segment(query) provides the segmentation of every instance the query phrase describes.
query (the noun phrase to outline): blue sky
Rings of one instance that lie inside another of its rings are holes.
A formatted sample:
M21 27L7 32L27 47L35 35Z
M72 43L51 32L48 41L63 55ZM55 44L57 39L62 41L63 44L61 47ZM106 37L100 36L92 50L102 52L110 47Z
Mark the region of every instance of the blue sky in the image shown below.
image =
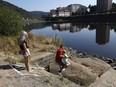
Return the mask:
M43 11L48 12L52 9L56 9L58 7L66 7L67 5L74 4L81 4L87 6L91 4L92 5L96 5L96 1L98 0L3 0L9 2L15 5L28 11ZM116 0L114 0L112 1L116 3Z

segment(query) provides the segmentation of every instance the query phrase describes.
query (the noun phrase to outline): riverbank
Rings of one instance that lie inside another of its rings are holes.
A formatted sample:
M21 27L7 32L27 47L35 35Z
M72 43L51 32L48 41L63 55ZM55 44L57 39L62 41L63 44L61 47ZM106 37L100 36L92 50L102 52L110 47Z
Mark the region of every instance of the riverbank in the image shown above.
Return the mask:
M71 81L82 86L87 87L93 83L97 81L96 80L101 78L103 74L104 75L107 71L111 72L109 70L111 69L112 72L112 68L108 63L105 62L107 61L102 61L101 58L94 56L93 56L83 53L78 52L70 48L65 47L65 50L66 48L68 54L70 57L69 61L70 61L71 64L66 69L63 73L62 72L64 78L68 78ZM59 69L58 65L55 64L54 59L55 55L54 52L56 51L52 52L53 53L45 57L39 58L38 59L39 54L36 58L35 56L36 59L33 58L31 64L37 64L39 66L47 68L47 72L48 71L53 74L58 75L58 69ZM101 86L104 87L108 87L106 86ZM115 70L113 71L114 73L115 71ZM108 78L110 76L109 74ZM115 83L113 82L112 82L113 84ZM106 84L108 85L107 82ZM98 86L93 86L96 87ZM115 73L114 74L115 76Z
M112 66L112 68L116 70L116 59L114 58L115 59L111 58L106 58L102 56L96 55L90 55L86 53L79 52L75 50L71 49L73 48L67 48L70 50L71 56L75 55L76 56L79 58L94 58L92 59L96 58L104 61Z
M31 72L27 72L24 67L24 63L20 63L18 62L14 64L8 63L6 62L5 64L5 61L1 62L0 67L0 76L1 78L0 82L4 83L4 86L2 87L8 87L9 84L11 87L16 87L20 82L21 86L27 86L26 82L27 83L31 85L30 87L31 87L34 85L36 87L38 87L38 85L41 87L77 87L87 87L92 83L93 83L99 78L112 67L106 63L105 62L95 58L94 56L94 59L90 57L87 58L83 56L83 58L79 58L78 59L77 54L73 53L71 57L70 62L71 63L62 74L64 75L62 76L58 75L58 72L59 68L57 64L55 64L54 59L54 52L41 52L39 48L36 47L32 52L31 50L32 55L30 61L30 67L32 70ZM7 57L9 58L13 58L14 56L3 54L5 53L1 53L0 56L0 58L2 58L6 59ZM22 55L19 55L15 58L22 59ZM48 65L50 66L49 68L49 72L43 69L46 68L46 70ZM6 81L10 83L8 84L4 81L6 80L8 80ZM67 51L70 56L70 51ZM9 66L10 64L12 67L11 69ZM8 78L10 78L10 79L6 79ZM12 82L11 80L12 78ZM10 82L8 81L10 80ZM18 80L15 80L16 79ZM26 80L27 79L29 80ZM24 80L26 81L23 81ZM79 86L80 85L82 86Z
M112 13L108 14L107 13L105 14L95 14L81 15L77 16L79 15L75 16L67 17L51 17L47 20L54 21L64 21L77 22L91 23L97 23L95 22L104 23L111 22L109 23L114 22L116 22L115 17L116 17L116 13Z
M14 87L19 86L17 85L21 84L21 86L25 86L32 87L32 86L39 87L37 86L44 87L88 87L95 82L96 82L96 80L101 78L108 70L112 71L110 75L108 77L110 76L111 79L111 74L114 74L112 78L115 76L115 72L109 64L101 60L101 58L97 56L92 56L85 53L83 53L76 51L71 48L69 48L65 47L65 48L67 52L70 57L69 61L71 63L62 74L64 75L62 76L58 75L59 66L56 64L54 60L55 58L55 53L58 48L58 46L54 45L56 43L53 38L46 38L43 36L33 37L33 35L31 35L31 40L35 42L36 43L30 43L30 48L32 56L31 55L30 62L30 68L33 70L30 72L28 72L25 70L22 56L18 54L18 46L12 42L12 43L8 44L11 39L7 40L7 43L8 47L12 46L16 48L17 46L17 50L15 49L17 53L13 53L14 51L9 52L7 48L3 48L6 50L0 53L0 83L4 84L0 87L10 87L8 86ZM112 81L115 87L116 84ZM107 83L108 86L111 84ZM106 86L101 86L104 87L108 87ZM43 69L45 68L46 70Z

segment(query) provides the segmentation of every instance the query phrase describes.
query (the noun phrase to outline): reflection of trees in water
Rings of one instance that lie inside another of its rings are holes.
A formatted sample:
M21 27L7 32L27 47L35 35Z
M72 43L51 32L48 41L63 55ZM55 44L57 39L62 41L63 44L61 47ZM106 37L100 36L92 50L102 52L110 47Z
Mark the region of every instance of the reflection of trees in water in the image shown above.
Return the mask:
M26 30L31 31L29 30L36 29L41 29L46 27L50 25L47 23L29 23L31 24L26 23L25 26Z
M113 29L115 33L116 31L116 24L112 24L111 26L110 24L111 29Z
M115 33L116 31L116 24L90 24L90 27L87 29L91 30L95 30L97 26L110 26L110 30L114 30Z
M95 24L90 24L90 27L87 29L91 30L95 30L96 28Z
M72 26L76 26L80 29L87 28L88 24L84 23L72 23Z

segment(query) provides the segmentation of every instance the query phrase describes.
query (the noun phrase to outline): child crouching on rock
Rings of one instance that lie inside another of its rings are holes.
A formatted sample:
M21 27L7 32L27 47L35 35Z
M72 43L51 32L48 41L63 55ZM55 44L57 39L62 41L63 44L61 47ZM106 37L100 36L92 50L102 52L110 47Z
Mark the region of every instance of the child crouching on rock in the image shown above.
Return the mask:
M69 57L66 52L66 50L63 50L62 58L62 62L68 66L69 64L70 66L70 63L68 59Z

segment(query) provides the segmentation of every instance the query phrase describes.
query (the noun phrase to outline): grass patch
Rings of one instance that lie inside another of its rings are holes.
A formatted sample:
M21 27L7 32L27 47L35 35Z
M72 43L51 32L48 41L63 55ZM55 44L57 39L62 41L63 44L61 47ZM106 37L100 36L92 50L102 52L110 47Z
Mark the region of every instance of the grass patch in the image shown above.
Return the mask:
M60 38L55 38L55 39L51 37L47 37L43 35L36 36L32 33L29 33L29 44L30 50L33 50L34 48L35 47L39 49L40 51L45 52L55 52L53 51L57 49L56 48L60 46L63 42ZM14 56L18 56L14 58L10 58L8 57L4 60L7 61L10 63L15 63L19 61L19 62L23 62L24 61L20 59L20 60L16 58L19 56L19 51L20 49L18 43L18 36L12 36L14 37L10 36L12 37L8 36L10 37L5 36L1 36L0 39L1 44L0 45L0 51L4 52L6 55L9 55L9 53L14 54ZM37 46L32 46L35 45Z
M52 40L52 44L53 44L58 47L59 46L62 44L64 44L62 39L58 38L53 38Z
M43 82L49 83L51 82L47 79Z
M62 75L59 79L60 81L64 81L64 77Z
M10 56L8 57L4 60L12 64L16 64L16 63L18 60L12 56Z

